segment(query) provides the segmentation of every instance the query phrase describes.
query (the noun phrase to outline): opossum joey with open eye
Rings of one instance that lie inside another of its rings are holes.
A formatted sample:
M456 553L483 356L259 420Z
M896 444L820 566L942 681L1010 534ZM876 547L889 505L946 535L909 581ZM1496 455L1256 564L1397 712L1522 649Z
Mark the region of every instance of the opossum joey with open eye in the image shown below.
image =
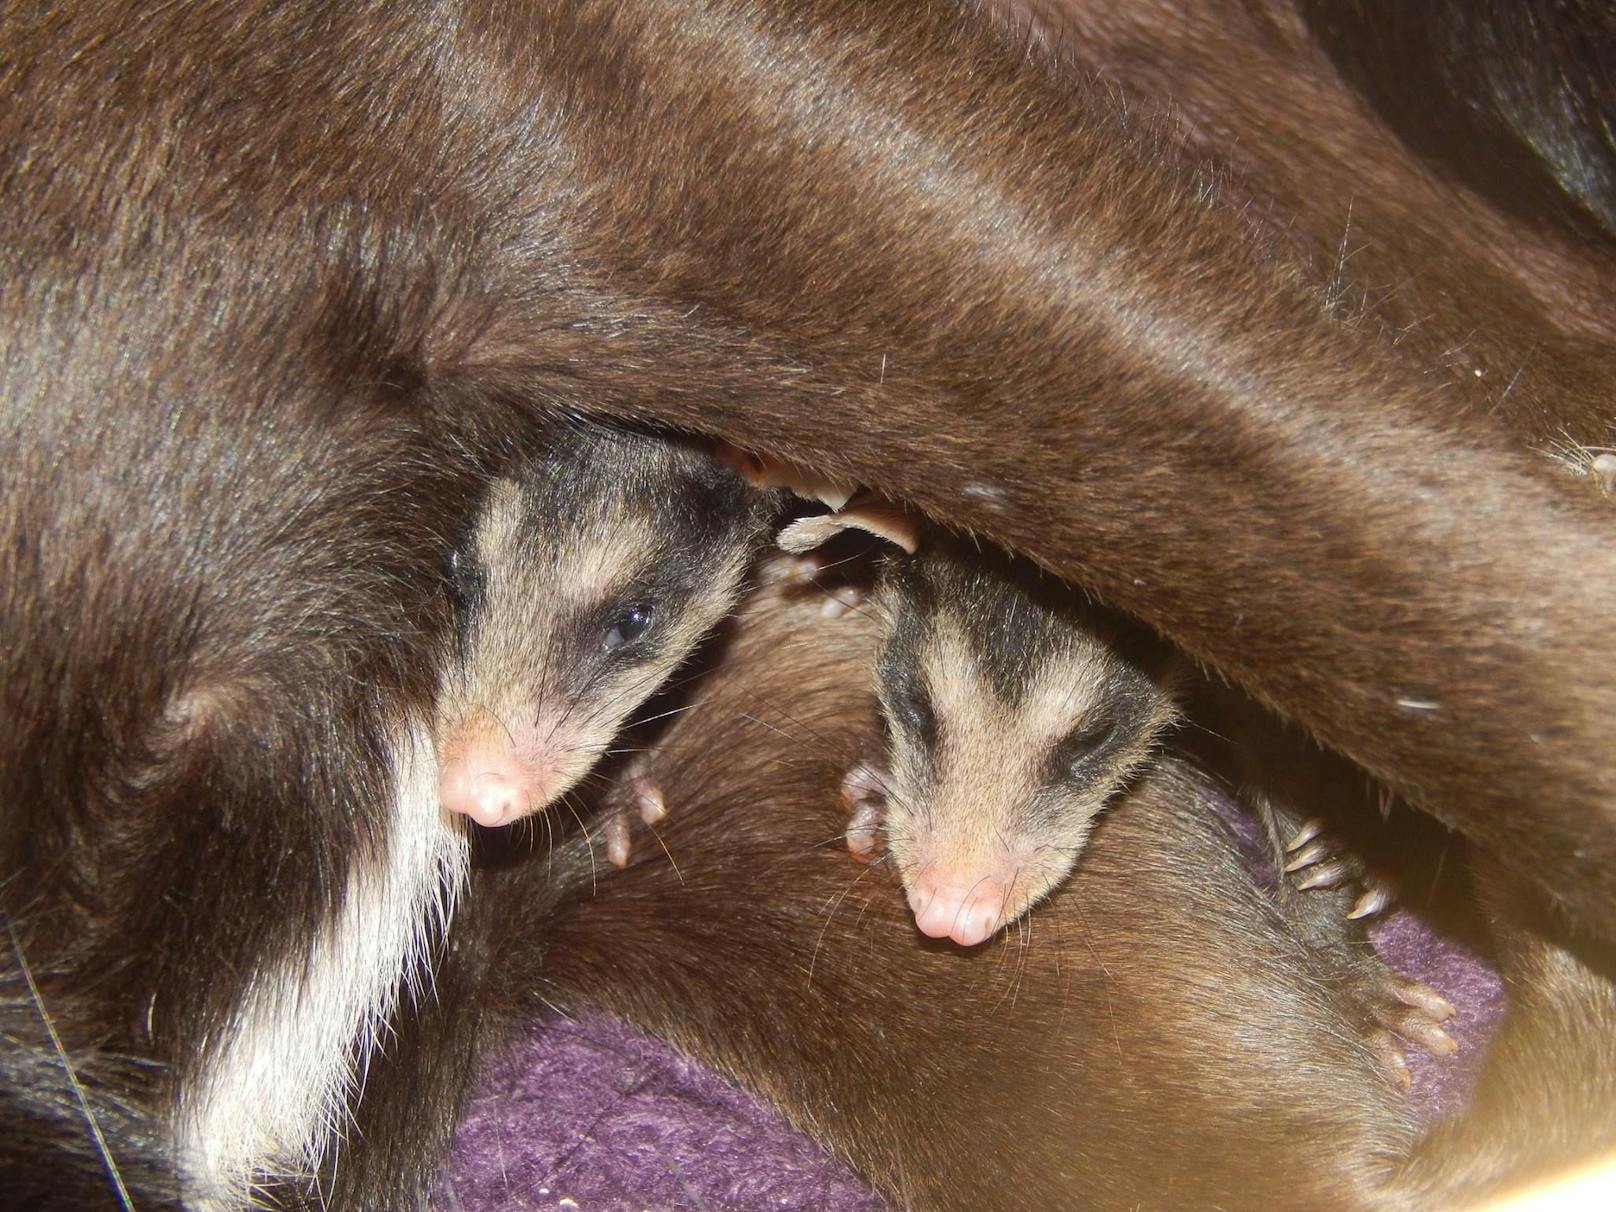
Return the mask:
M875 593L885 632L876 667L876 691L889 729L888 767L854 767L843 787L853 814L847 841L856 854L872 854L881 826L921 932L975 946L1018 917L1073 872L1098 812L1149 760L1177 713L1161 661L1135 661L1120 644L1121 628L1075 600L1074 591L996 553L978 552L941 538L930 538L918 556L892 559Z
M558 425L550 449L492 484L467 541L450 562L459 629L439 694L435 735L443 805L486 826L504 825L538 811L565 794L592 768L634 708L655 691L733 605L774 508L775 494L758 492L704 450L675 440L580 423Z

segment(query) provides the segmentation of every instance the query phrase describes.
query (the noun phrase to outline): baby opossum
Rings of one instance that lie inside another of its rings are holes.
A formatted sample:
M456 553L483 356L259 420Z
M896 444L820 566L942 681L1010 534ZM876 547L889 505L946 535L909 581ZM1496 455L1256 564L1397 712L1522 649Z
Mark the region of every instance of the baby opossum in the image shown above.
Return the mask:
M920 932L970 947L983 942L1061 884L1077 866L1099 811L1147 772L1154 749L1178 716L1180 660L1024 562L922 525L895 503L863 494L847 500L835 513L800 519L781 533L780 546L796 552L850 527L879 535L909 552L883 560L873 611L880 636L874 687L886 727L890 766L854 765L841 790L853 813L845 838L854 854L871 857L882 829ZM1284 886L1294 924L1325 948L1349 957L1330 978L1358 984L1370 1021L1367 1038L1388 1074L1405 1085L1410 1080L1403 1040L1445 1056L1457 1046L1439 1025L1455 1011L1435 990L1387 969L1367 948L1362 926L1340 919L1339 896L1304 899L1309 888L1366 880L1359 904L1387 895L1318 825L1286 814L1284 801L1261 797L1252 806L1287 859ZM792 471L754 460L753 482L799 485Z
M888 728L888 765L882 772L857 767L845 786L856 807L848 842L856 850L871 851L878 816L921 932L973 946L1019 917L1073 872L1097 814L1146 763L1178 713L1162 670L1129 657L1098 612L1081 607L1059 583L1035 584L1027 570L995 554L968 552L957 544L935 544L915 557L891 561L875 597L885 627L876 669L876 690ZM873 782L883 806L867 797Z
M442 805L487 827L507 824L544 808L571 789L596 763L631 711L657 689L734 602L772 510L772 495L756 491L704 451L678 441L581 423L561 427L550 449L492 485L468 540L451 561L450 579L460 625L439 694L435 732Z
M974 547L929 527L922 540L891 503L860 498L839 511L793 524L781 535L781 545L796 552L847 526L872 531L914 552L886 559L873 600L883 631L874 684L887 726L888 762L855 766L842 783L852 813L846 840L856 855L873 856L882 829L920 931L972 947L1016 919L1073 872L1098 812L1146 763L1177 716L1169 659L1135 654L1123 645L1123 623L1078 600L1075 591L992 549ZM764 482L788 482L768 467Z

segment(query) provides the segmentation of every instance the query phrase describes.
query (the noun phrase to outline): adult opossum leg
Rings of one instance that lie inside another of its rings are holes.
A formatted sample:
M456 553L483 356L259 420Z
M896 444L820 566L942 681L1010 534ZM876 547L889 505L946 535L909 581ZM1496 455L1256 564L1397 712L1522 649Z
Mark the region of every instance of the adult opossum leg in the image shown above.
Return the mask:
M577 274L486 327L466 360L553 399L698 429L885 492L1023 552L1151 624L1422 807L1464 832L1616 938L1616 768L1610 761L1616 689L1585 672L1616 660L1606 503L1564 481L1481 409L1458 418L1426 371L1372 327L1344 320L1327 287L1256 231L1249 208L1213 189L1173 149L1130 130L1106 95L1053 76L937 8L803 3L568 10L512 60L512 90L553 77L570 97L566 191L545 191L552 164L517 160L539 196L566 195L525 248L575 244ZM521 282L555 281L554 259L510 268Z

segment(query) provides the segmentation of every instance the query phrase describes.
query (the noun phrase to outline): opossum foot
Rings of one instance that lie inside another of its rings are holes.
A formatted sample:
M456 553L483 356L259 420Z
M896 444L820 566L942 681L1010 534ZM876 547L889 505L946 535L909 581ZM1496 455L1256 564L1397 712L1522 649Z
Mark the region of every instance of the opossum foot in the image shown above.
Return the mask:
M624 810L614 810L606 815L603 822L603 831L607 857L614 867L621 868L628 866L632 853L632 847L630 823L628 813Z
M1383 1028L1375 1028L1368 1033L1366 1040L1370 1050L1388 1077L1398 1088L1407 1089L1412 1085L1412 1072L1401 1044L1393 1033Z
M626 868L632 856L630 807L646 825L652 825L666 817L668 809L660 787L643 775L635 774L624 777L623 786L630 800L630 806L610 810L603 820L603 832L608 860L618 868Z
M1285 844L1284 848L1287 853L1294 852L1324 832L1326 827L1324 822L1320 818L1310 817L1303 822L1292 836Z
M860 588L850 585L844 585L828 590L821 608L821 613L828 618L839 617L858 607L864 602L866 595Z
M1294 878L1294 887L1302 891L1338 887L1351 881L1360 884L1362 891L1347 916L1354 920L1383 912L1397 900L1395 886L1388 877L1370 870L1362 858L1350 850L1317 819L1309 819L1284 846L1289 857L1282 870Z
M761 561L758 566L760 579L766 582L794 586L813 585L824 568L825 562L815 551L796 555L781 552L772 554Z
M728 442L720 441L715 444L713 453L718 460L734 469L756 488L763 489L782 487L805 499L820 501L834 509L841 509L857 492L855 485L835 480L777 458L747 451Z
M1396 972L1376 961L1374 972L1365 976L1357 992L1372 1024L1366 1035L1366 1041L1394 1083L1407 1088L1412 1079L1406 1056L1406 1044L1418 1045L1436 1057L1447 1057L1457 1050L1458 1044L1440 1025L1455 1015L1454 1007L1430 986Z
M851 814L845 834L848 849L857 857L867 860L873 858L878 848L878 834L884 818L886 774L878 768L862 764L850 768L841 785L841 795Z
M1380 914L1396 902L1395 889L1387 879L1372 875L1367 875L1361 879L1365 889L1360 895L1347 915L1349 919L1356 920Z
M793 592L811 591L821 597L821 613L828 618L839 617L862 605L868 595L862 586L846 582L823 585L820 579L835 563L818 551L810 551L799 555L780 553L762 561L759 571L760 579Z
M642 821L648 825L656 824L668 815L668 808L660 787L643 775L635 775L631 780L631 789L634 804Z

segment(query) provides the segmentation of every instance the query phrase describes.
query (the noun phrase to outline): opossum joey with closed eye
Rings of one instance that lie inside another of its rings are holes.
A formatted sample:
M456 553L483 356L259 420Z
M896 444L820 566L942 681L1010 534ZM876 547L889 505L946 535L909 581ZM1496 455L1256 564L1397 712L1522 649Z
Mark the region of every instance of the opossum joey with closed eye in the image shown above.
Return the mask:
M572 788L594 765L631 712L657 689L735 602L751 557L764 536L776 497L755 490L700 448L671 439L578 423L560 425L548 450L492 484L466 543L452 557L450 580L460 626L439 692L435 735L443 805L486 826L504 825L542 809Z
M1078 861L1098 812L1149 760L1177 713L1161 661L1135 660L1120 642L1122 625L1077 602L1073 591L1004 556L930 538L919 555L891 560L875 593L885 632L876 667L876 691L889 729L888 767L855 766L843 786L854 813L847 839L855 853L872 854L880 825L922 933L968 946L983 942L1065 880Z

